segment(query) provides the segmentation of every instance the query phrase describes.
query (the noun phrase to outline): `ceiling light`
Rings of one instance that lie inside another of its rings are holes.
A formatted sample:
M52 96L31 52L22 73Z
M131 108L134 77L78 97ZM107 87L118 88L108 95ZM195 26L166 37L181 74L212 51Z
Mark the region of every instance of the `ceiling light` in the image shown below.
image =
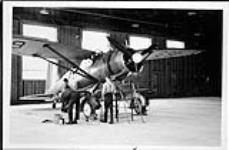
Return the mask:
M139 28L140 25L138 24L132 24L131 26L134 28Z
M80 35L76 34L75 37L77 39L81 38L80 37Z
M48 15L50 13L45 9L47 8L42 8L44 9L40 10L40 14L44 15Z
M194 36L201 36L201 33L194 33Z
M193 16L197 14L196 12L192 11L191 11L187 13L189 16Z

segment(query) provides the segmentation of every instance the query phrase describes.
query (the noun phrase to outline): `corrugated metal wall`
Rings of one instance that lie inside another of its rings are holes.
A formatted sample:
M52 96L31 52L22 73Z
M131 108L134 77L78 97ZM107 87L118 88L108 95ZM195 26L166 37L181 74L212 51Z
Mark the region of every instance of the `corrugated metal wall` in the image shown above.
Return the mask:
M155 97L166 97L189 96L197 96L208 95L210 91L209 92L210 87L209 86L208 77L204 70L205 65L202 54L195 56L189 56L181 58L176 58L157 60L151 60L146 62L144 66L144 70L136 78L136 84L141 88L148 88L153 92Z
M26 95L36 94L40 94L45 92L45 81L43 80L23 80L22 89L23 96Z

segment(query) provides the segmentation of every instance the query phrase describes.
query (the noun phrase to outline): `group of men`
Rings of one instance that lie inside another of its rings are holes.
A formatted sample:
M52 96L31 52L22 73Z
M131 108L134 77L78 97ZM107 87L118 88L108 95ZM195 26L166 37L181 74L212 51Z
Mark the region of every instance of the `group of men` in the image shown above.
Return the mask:
M79 120L80 116L80 100L81 96L80 93L74 90L69 86L68 79L65 78L64 81L64 87L62 92L61 93L61 100L62 102L61 111L64 112L68 113L68 120L67 124L75 124L79 123L76 121ZM109 77L106 77L106 80L104 84L103 83L102 91L101 96L102 94L102 98L104 101L104 119L100 121L103 122L107 122L108 120L108 112L110 112L110 122L108 123L112 124L114 123L113 114L113 107L114 93L116 92L116 88L114 84ZM74 107L75 109L75 116L73 119L73 113ZM74 106L75 104L75 107Z

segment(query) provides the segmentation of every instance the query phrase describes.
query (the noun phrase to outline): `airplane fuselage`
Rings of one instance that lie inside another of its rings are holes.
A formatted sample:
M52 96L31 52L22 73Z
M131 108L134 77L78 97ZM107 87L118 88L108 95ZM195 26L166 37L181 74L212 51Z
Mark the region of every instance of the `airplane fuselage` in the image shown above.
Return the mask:
M110 52L96 56L96 57L90 65L87 66L83 65L84 61L81 62L80 67L82 69L86 71L86 72L94 77L101 82L105 82L105 77L109 75L112 76L120 76L124 75L125 76L131 71L136 71L138 70L133 70L133 65L132 67L130 62L129 64L127 59L126 61L123 53L119 51L110 51ZM93 84L94 84L93 81L85 77L84 77L72 72L73 71L69 71L64 74L60 80L59 80L53 85L51 87L48 91L48 93L57 93L63 89L64 84L63 79L66 78L69 80L69 84L72 89L77 90L87 87Z

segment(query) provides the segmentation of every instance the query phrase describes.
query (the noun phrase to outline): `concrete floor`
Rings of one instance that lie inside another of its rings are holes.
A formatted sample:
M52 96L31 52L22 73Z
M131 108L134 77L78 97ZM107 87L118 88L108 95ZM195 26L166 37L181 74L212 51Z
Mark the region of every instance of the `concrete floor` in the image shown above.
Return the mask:
M92 121L88 123L84 121L83 115L78 125L60 125L52 123L42 123L43 120L48 119L53 119L55 114L60 113L60 109L52 110L50 104L26 105L14 106L10 107L10 144L19 144L28 145L32 144L39 145L46 145L73 146L80 145L84 146L91 145L129 145L162 146L220 146L221 142L221 99L219 98L209 97L211 98L190 98L168 99L156 99L150 101L149 114L143 118L146 122L142 122L142 118L140 116L135 116L133 122L130 121L130 112L122 110L119 122L112 125L109 124L99 123L99 121Z

